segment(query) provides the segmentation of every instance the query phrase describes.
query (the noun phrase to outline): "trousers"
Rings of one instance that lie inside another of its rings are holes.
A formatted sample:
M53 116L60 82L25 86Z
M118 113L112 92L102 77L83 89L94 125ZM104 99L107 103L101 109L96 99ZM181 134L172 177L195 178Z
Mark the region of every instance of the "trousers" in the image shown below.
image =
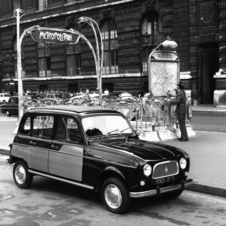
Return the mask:
M178 122L179 122L179 126L181 133L181 139L188 139L188 136L186 126L185 120L186 118L186 114L177 114Z

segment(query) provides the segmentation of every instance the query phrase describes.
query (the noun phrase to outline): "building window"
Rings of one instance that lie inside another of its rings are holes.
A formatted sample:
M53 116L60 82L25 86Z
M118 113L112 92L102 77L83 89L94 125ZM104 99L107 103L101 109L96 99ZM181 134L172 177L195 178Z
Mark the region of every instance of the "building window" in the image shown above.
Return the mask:
M161 23L160 18L158 13L153 11L148 11L144 16L141 22L141 39L140 37L141 43L140 42L141 47L142 61L143 68L143 72L147 72L147 67L148 57L151 52L158 44L162 42L162 34Z
M67 73L66 71L67 76L71 76L80 75L82 74L81 67L81 56L80 45L68 45L66 48L66 52L67 56L66 59Z
M48 43L44 43L40 42L39 44L38 42L38 63L39 77L44 77L51 76L51 65L50 48L50 44Z
M108 20L105 20L101 27L102 38L104 43L104 52L103 67L102 74L113 74L118 73L118 58L117 54L118 42L118 38L116 26L115 22L111 19L106 19Z
M33 11L37 10L38 6L38 1L36 0L20 0L20 8L24 9L26 11Z
M64 4L68 1L64 0L48 0L48 6L55 6Z
M198 2L197 17L198 17L197 22L198 20L198 25L199 29L212 27L216 27L218 23L218 4L219 4L218 0L211 0L207 1L205 0Z
M0 16L3 17L8 16L12 16L13 12L13 0L0 0Z

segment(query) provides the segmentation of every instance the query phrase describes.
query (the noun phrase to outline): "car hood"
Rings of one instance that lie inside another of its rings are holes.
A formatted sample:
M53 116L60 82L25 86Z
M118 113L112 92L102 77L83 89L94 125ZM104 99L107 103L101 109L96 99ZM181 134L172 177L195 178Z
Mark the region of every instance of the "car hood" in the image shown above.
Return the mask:
M168 145L157 143L148 142L146 141L137 140L135 141L120 141L108 143L104 143L100 144L102 145L107 149L109 148L110 150L122 152L126 154L126 153L135 157L145 160L149 160L158 161L166 159L168 160L177 158L182 155L183 155L183 151L175 147Z

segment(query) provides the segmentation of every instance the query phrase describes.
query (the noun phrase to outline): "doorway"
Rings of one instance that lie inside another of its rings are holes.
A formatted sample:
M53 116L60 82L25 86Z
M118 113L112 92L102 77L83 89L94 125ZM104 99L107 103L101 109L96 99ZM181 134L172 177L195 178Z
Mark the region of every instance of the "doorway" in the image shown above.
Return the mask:
M39 90L42 91L48 90L48 85L46 84L40 84L39 86Z
M210 45L209 43L208 46L201 46L200 51L200 56L201 63L200 61L201 73L200 79L201 87L200 93L201 95L201 104L213 104L213 101L215 86L214 74L219 70L219 48L218 44Z

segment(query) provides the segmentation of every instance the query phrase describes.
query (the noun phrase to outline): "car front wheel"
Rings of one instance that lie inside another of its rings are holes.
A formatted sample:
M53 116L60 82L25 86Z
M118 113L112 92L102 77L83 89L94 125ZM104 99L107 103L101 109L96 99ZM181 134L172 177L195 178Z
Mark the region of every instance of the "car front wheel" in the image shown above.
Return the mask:
M13 170L13 177L16 184L19 188L25 189L29 187L30 187L31 184L33 180L33 175L28 172L28 169L26 164L22 161L19 161L15 163Z
M109 178L104 182L102 186L101 193L102 200L107 209L111 212L116 213L123 213L128 209L130 205L131 199L129 196L129 192L127 187L123 180L119 178Z

